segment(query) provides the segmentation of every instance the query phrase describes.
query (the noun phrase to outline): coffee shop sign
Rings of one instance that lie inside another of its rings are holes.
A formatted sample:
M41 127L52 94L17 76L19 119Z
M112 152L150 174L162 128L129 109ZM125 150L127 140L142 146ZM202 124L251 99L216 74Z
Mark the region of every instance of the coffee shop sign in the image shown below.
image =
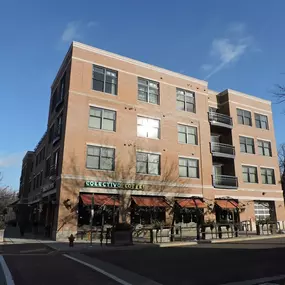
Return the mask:
M140 190L144 189L144 185L143 184L129 183L115 182L97 181L85 181L85 187L98 188L108 188L117 189L136 190Z

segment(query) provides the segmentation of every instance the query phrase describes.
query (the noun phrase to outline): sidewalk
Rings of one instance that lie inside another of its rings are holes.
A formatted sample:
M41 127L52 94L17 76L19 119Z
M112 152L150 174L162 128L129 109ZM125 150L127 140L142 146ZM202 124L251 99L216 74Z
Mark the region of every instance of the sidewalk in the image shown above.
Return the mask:
M138 250L153 247L177 247L194 246L198 244L209 243L207 244L224 243L236 243L246 241L252 241L272 239L281 238L285 238L285 235L277 234L279 235L259 236L243 237L223 239L213 240L206 240L183 242L170 242L150 244L151 243L135 243L131 246L115 246L110 244L106 245L104 244L101 246L99 241L93 242L91 247L90 241L75 241L74 247L69 247L68 242L52 241L38 241L55 250L61 252L87 252L91 251L120 250Z

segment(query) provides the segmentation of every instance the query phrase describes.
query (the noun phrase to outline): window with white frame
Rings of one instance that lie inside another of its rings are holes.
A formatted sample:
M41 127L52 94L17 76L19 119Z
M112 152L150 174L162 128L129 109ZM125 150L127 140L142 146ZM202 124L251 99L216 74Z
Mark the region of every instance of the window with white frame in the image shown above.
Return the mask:
M261 172L262 182L264 184L275 184L275 180L274 169L266 168L261 168Z
M178 125L178 139L179 143L192 144L196 145L198 144L197 135L197 129L196 127L179 124Z
M196 93L185 90L177 88L176 91L176 95L177 109L180 110L190 112L196 113L195 102L195 94Z
M149 153L141 152L137 152L136 157L136 167L137 173L148 174L155 175L159 175L160 173L160 155L158 154Z
M150 138L159 139L160 137L160 120L157 119L153 119L145 117L138 116L137 119L137 134L139 137L143 137Z
M157 82L142 78L138 78L138 99L141 101L143 101L154 104L159 104L159 83Z
M257 168L258 167L248 166L242 166L243 182L252 183L258 183Z
M263 115L255 113L255 119L256 127L258 128L265 129L269 129L268 123L268 119L266 115Z
M118 72L110 69L99 66L93 65L93 88L94 90L112 94L117 96L117 84Z
M180 177L199 178L199 162L197 159L185 158L179 157L179 175Z
M89 127L99 129L111 131L115 131L116 123L116 111L101 108L95 107L90 107L89 116Z
M253 154L255 153L254 146L254 140L253 138L245 137L240 136L239 139L240 137L240 151L244 153L249 153Z
M270 220L270 206L269 202L262 202L256 201L255 203L254 201L255 217L257 221L263 221Z
M267 156L272 156L271 146L271 142L269 141L258 140L258 151L260 155Z
M94 146L88 145L87 148L87 157L86 164L87 168L93 169L104 170L114 170L115 166L115 149L106 147Z

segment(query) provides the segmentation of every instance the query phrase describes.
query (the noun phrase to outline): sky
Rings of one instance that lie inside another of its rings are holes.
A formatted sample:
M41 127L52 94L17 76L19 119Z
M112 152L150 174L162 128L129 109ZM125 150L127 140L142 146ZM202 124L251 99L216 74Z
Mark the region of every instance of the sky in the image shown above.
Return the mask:
M46 129L51 84L70 44L74 40L145 62L201 79L208 80L210 89L220 91L229 88L266 99L274 100L272 94L275 84L285 84L285 39L284 35L285 21L284 13L285 1L245 0L234 1L222 0L217 1L209 0L176 1L164 0L148 1L119 0L99 1L51 0L47 1L27 0L1 0L0 5L0 170L3 175L2 183L18 190L22 158L27 150L33 150ZM284 121L285 123L285 105L272 104L277 144L285 142Z

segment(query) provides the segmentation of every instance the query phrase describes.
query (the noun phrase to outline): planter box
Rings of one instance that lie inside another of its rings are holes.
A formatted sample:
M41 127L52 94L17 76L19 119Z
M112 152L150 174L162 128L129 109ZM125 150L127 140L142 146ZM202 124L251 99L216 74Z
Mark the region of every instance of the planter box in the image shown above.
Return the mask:
M4 229L0 229L0 243L3 243L4 241L4 232L5 230Z
M133 243L132 235L132 231L130 230L113 230L111 234L111 241L112 245L119 245L123 246L128 245L132 245Z

